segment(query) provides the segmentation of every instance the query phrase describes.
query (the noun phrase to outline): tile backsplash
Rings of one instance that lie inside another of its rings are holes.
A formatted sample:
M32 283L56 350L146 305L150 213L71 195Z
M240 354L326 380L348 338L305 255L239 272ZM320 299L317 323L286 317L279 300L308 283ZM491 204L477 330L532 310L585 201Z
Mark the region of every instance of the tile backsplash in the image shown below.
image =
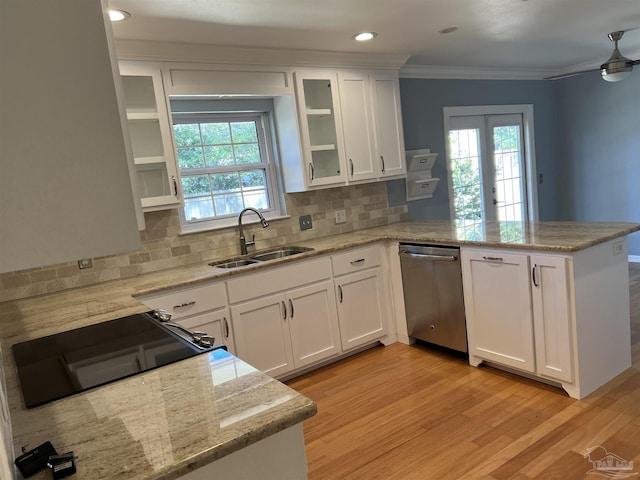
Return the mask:
M183 265L235 256L239 254L237 226L208 232L180 235L179 220L177 210L145 213L146 229L141 232L142 250L132 253L93 259L93 268L80 270L76 261L8 273L0 274L0 302L54 292L133 276ZM245 229L247 235L256 234L257 248L261 249L397 222L407 219L407 205L389 207L385 182L360 185L284 195L289 218L271 221L269 228L262 229L251 223ZM302 215L312 215L313 229L300 231L298 216ZM335 211L346 209L346 223L335 224Z

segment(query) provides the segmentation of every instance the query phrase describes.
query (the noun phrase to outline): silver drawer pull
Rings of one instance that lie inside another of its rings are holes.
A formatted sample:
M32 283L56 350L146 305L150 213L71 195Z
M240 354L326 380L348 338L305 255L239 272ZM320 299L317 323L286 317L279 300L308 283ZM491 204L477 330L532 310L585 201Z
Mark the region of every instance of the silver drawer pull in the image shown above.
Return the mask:
M196 304L196 300L192 301L173 306L174 309L183 308L191 306Z
M503 258L500 257L484 256L482 258L487 261L492 262L503 262Z
M359 265L365 262L365 259L363 258L355 260L354 260L350 262L352 266L353 265Z

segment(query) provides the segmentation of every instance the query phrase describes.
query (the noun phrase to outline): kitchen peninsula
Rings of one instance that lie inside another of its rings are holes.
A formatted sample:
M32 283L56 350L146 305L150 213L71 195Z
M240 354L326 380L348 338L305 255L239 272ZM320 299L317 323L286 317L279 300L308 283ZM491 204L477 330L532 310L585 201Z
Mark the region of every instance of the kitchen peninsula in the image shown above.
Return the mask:
M268 438L278 439L315 413L316 404L229 354L203 355L33 409L25 410L15 374L11 344L148 310L136 297L217 281L229 280L326 256L373 245L385 247L391 309L385 341L407 341L403 315L402 292L397 263L397 241L407 241L434 244L459 245L470 252L481 249L501 252L507 266L512 264L511 254L531 266L540 264L535 254L564 259L567 279L566 291L570 304L569 325L571 380L558 380L573 396L582 397L615 371L623 371L629 347L628 283L626 235L640 230L639 224L546 222L523 225L521 236L502 239L499 224L485 223L482 237L462 238L451 222L404 222L297 243L314 250L297 256L235 269L220 269L198 264L0 304L0 334L16 452L24 445L34 446L49 440L61 451L73 450L78 457L79 478L174 479ZM472 364L488 361L507 366L501 357L491 359L481 343L470 349ZM615 357L614 365L603 369L598 349L608 348L613 341L620 343L609 357ZM613 303L623 303L618 306L605 317L599 315ZM550 376L534 367L533 375ZM304 453L299 450L289 457L298 458ZM601 306L593 312L587 311L596 303ZM609 339L594 340L605 332ZM605 287L595 296L594 288ZM473 291L465 283L465 294ZM486 268L499 270L493 263ZM545 352L553 360L553 352ZM300 430L292 434L300 438Z

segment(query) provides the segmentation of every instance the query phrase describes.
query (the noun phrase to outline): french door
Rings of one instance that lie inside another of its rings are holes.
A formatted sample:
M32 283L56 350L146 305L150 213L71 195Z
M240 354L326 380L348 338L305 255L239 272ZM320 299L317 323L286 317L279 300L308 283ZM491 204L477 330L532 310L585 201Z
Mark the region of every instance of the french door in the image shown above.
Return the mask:
M517 113L474 115L452 115L447 117L445 113L447 127L448 161L450 177L450 199L452 206L452 213L460 237L471 240L484 238L485 221L500 221L502 241L514 240L521 236L525 224L529 219L528 190L529 182L526 158L523 114Z

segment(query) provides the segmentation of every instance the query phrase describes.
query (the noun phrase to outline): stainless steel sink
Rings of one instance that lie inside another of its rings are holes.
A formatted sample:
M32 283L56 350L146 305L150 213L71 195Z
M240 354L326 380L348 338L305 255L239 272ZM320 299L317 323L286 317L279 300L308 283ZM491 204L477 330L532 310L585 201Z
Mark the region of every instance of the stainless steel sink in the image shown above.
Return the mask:
M250 257L246 256L239 258L223 260L209 263L209 265L218 268L228 269L233 268L237 268L286 257L303 253L314 250L311 248L293 246L295 247L284 247L276 249L272 249L261 253L254 254Z
M258 261L250 259L242 259L238 260L229 261L213 262L208 264L215 267L227 269L232 268L236 268L250 265L258 263Z
M312 248L300 247L287 247L262 253L253 255L250 258L257 261L262 262L282 258L307 252L313 250Z

